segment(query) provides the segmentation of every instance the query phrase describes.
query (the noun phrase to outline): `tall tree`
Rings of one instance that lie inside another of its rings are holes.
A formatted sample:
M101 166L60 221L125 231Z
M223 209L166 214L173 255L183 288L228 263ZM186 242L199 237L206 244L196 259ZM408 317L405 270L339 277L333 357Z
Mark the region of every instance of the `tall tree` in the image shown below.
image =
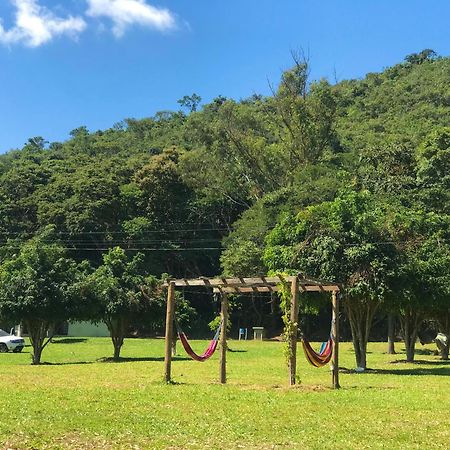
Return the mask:
M190 96L186 95L184 96L176 102L182 107L185 108L190 112L194 112L198 110L197 109L202 99L201 98L198 94L194 93Z
M158 284L156 278L150 277L144 278L142 265L143 257L141 253L129 259L122 249L115 247L103 256L103 264L87 279L88 295L95 300L96 308L94 318L105 322L109 330L114 348L113 359L118 360L126 336L130 330L130 326L133 320L145 314L151 307L153 302L158 302Z
M53 331L58 325L65 321L82 317L86 314L87 305L78 297L82 287L85 274L86 266L79 266L72 260L67 258L62 247L53 242L47 242L51 236L46 233L25 243L8 259L2 262L0 266L0 316L5 320L15 323L23 322L29 334L33 349L32 364L40 364L42 352L51 339Z
M424 204L425 210L431 210L442 213L450 214L450 127L436 128L425 140L419 147L416 155L417 161L417 183L420 190L419 194Z
M303 209L295 216L290 215L283 220L269 233L264 258L267 265L273 271L301 272L320 279L328 279L342 284L343 303L350 323L357 367L365 369L367 362L367 344L374 314L384 299L388 288L387 280L393 264L395 253L394 247L387 242L383 207L367 192L355 192L349 191L343 193L333 201L323 203Z
M450 250L449 217L444 214L438 214L434 212L427 212L420 208L405 207L398 203L393 205L390 212L386 217L386 224L397 253L395 270L391 274L389 308L397 313L399 317L405 342L407 360L412 362L414 358L415 343L421 323L426 319L432 319L439 315L443 318L450 306L450 292L448 286L450 279Z

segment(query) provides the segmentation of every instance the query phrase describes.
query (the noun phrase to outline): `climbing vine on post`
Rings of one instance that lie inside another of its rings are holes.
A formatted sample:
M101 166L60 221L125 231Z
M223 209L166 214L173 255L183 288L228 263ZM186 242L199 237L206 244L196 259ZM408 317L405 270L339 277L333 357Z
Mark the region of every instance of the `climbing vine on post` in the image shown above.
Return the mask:
M294 331L294 325L291 320L290 316L291 306L291 294L289 285L284 279L282 275L278 275L282 281L280 286L281 300L280 306L282 313L282 318L284 326L283 331L283 340L284 344L283 353L286 359L286 363L288 366L292 356L292 349L290 343L291 343Z
M289 290L289 285L282 276L279 277L282 281L281 286L281 308L283 313L282 317L284 325L283 337L285 342L285 346L284 353L288 363L289 369L289 385L295 385L299 380L296 374L296 355L297 343L298 321L298 281L297 277L294 277L291 282Z

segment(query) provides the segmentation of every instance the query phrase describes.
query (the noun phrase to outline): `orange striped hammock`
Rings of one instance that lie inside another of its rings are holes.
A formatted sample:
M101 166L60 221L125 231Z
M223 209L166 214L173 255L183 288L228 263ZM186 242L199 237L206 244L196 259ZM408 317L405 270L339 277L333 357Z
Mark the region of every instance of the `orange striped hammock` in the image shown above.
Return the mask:
M326 365L331 359L332 353L333 341L331 337L328 341L323 343L319 352L316 352L312 347L310 343L304 338L302 338L302 344L305 355L307 359L313 366L318 367L322 367Z

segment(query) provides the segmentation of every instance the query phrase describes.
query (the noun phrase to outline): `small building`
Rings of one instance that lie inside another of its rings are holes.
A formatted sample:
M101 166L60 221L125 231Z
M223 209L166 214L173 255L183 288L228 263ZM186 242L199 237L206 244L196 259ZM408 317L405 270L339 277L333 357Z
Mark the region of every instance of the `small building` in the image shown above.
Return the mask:
M101 322L97 323L86 321L79 322L69 322L68 324L67 337L109 337L110 333L105 323Z

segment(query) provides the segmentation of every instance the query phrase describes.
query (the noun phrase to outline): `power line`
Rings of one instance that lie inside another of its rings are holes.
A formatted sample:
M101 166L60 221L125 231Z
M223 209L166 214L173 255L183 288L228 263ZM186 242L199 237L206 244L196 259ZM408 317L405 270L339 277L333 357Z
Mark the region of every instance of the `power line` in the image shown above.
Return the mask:
M223 250L223 247L200 247L178 248L157 248L139 247L133 248L127 247L123 250L132 251L152 251L156 252L161 251L173 252L188 251L202 251ZM94 247L90 248L86 247L65 247L61 246L60 248L64 250L81 252L82 251L108 251L114 248L112 247L100 247L96 248ZM21 249L21 246L7 246L8 249Z
M173 229L151 230L147 230L139 234L143 235L150 234L180 233L183 232L202 232L207 231L228 232L231 230L227 228L211 228L193 228L189 229L185 228L181 229ZM128 235L129 233L125 231L100 231L68 232L70 231L63 232L57 231L53 233L56 235L115 235L119 234L122 235ZM31 232L14 232L0 231L0 235L9 235L13 236L30 235L34 236L39 231Z
M164 247L156 248L154 244L179 245L183 244L220 243L223 237L199 238L192 237L180 238L162 238L156 239L140 237L136 239L117 236L127 234L124 232L59 232L43 240L44 243L56 243L68 246L79 246L79 250L102 250L102 246L123 246L130 250L162 251L177 250L212 250L210 246L205 247L198 245L194 247L183 249L177 249ZM428 237L419 237L412 239L360 242L338 244L341 246L348 247L352 247L368 245L392 245L410 243L422 243L431 239ZM0 232L0 245L7 245L10 240L9 236L14 236L18 239L28 236L35 236L35 234L28 232L24 233L14 232ZM432 239L432 242L442 243L446 243L450 242L450 238L441 237ZM170 232L195 232L206 231L206 229L201 230L197 229L195 230L170 230ZM168 231L149 231L142 234L163 234ZM82 247L95 245L96 241L100 244L99 248ZM107 239L110 234L117 235L112 239ZM106 239L99 239L102 234ZM77 250L77 248L72 248L66 247L71 250ZM208 230L218 231L220 229L211 229ZM150 246L148 247L136 248L140 246ZM59 239L58 236L66 236ZM11 249L15 246L9 246Z
M43 240L40 242L47 243L73 244L76 245L92 245L96 242L101 242L102 244L115 245L143 245L163 243L170 244L183 244L209 242L221 242L221 238L201 239L178 239L174 240L170 239L152 240L108 240L102 241L67 239L60 240L56 239L50 239ZM0 244L6 244L13 241L8 240L0 239Z

